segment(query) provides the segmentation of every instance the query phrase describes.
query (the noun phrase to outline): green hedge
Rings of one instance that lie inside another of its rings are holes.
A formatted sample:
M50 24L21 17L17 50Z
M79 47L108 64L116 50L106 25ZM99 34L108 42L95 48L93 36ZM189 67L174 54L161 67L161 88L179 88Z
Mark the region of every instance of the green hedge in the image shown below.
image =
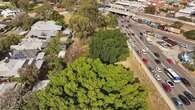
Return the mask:
M183 64L184 66L185 67L189 70L191 71L195 71L195 66L191 64Z
M188 39L190 39L195 40L195 30L191 30L191 31L184 32L183 35Z

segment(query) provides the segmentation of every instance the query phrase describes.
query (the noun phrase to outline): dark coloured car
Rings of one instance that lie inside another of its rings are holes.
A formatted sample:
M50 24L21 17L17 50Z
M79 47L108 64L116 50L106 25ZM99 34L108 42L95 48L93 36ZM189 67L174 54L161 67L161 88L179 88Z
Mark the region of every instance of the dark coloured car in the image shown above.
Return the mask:
M176 85L170 80L166 80L166 82L170 87L174 87Z
M157 63L155 64L161 64L160 60L157 59L153 60Z
M160 56L158 53L154 52L154 55L159 58Z
M140 35L143 36L143 34L144 33L140 32Z
M189 87L191 86L190 82L186 79L185 78L181 78L182 83L186 86Z
M183 105L182 101L175 97L173 97L171 98L174 103L177 107L179 107L183 106Z
M179 94L178 96L181 101L186 105L190 105L191 104L189 100L183 95Z
M168 84L164 83L161 83L163 88L166 92L171 92L171 88Z
M183 92L186 97L191 101L194 102L195 101L195 97L189 92L187 91L185 91Z

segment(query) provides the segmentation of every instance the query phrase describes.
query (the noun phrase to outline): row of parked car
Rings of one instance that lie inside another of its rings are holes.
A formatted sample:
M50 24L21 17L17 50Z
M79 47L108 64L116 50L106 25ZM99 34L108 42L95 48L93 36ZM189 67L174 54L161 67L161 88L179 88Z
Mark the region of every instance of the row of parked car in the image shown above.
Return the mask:
M183 94L185 95L180 94L178 95L178 99L177 97L173 97L171 98L175 105L179 107L185 105L190 105L192 101L193 103L195 101L195 97L192 95L193 94L187 91L184 91Z

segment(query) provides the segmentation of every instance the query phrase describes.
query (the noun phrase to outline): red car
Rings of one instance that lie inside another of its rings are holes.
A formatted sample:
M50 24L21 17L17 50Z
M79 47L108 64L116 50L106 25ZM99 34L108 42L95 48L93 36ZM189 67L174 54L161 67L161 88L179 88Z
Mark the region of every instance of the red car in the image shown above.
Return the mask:
M171 92L171 88L168 84L164 83L161 83L163 88L166 92Z
M170 64L174 64L172 59L168 58L167 57L167 62Z
M148 60L145 58L144 58L141 60L145 63L143 64L148 64Z

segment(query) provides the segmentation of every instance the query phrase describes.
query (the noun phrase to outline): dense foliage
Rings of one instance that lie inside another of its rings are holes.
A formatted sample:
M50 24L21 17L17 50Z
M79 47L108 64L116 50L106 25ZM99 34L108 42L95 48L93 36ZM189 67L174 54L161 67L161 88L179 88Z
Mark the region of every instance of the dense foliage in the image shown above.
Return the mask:
M121 60L125 59L129 54L128 47L126 41L126 37L118 30L108 30L104 31L100 31L94 34L91 40L90 45L90 57L95 58L100 58L103 62L108 63L114 63Z
M58 58L58 54L60 51L60 34L59 34L50 41L46 50L46 61L48 68L48 70L54 73L58 72L58 71L62 70L63 66L63 62L62 60Z
M116 15L115 15L111 13L109 13L106 17L105 15L105 20L107 27L112 27L113 28L117 26L117 19Z
M152 5L148 5L150 6L145 7L144 12L150 14L155 14L156 10L156 7Z
M114 65L107 65L103 64L100 60L96 60L85 58L80 58L73 63L69 65L66 69L55 75L50 76L50 82L47 88L35 94L35 101L33 97L29 101L22 109L35 110L37 109L42 110L50 109L55 110L112 110L147 110L147 105L145 99L146 93L143 87L140 83L134 80L132 72L129 71L123 67L119 65L118 66Z
M188 39L190 39L195 40L195 30L191 30L191 31L184 32L183 35Z
M105 24L105 22L104 18L98 11L98 9L96 1L92 0L80 0L78 10L78 12L75 12L73 16L71 17L70 22L70 26L76 33L78 37L86 37L94 32L95 30L96 29L101 26Z
M10 36L5 35L4 38L2 34L2 38L0 40L0 58L4 56L4 54L8 52L10 50L10 46L13 45L14 45L20 42L20 41L22 37L23 36L9 35Z

